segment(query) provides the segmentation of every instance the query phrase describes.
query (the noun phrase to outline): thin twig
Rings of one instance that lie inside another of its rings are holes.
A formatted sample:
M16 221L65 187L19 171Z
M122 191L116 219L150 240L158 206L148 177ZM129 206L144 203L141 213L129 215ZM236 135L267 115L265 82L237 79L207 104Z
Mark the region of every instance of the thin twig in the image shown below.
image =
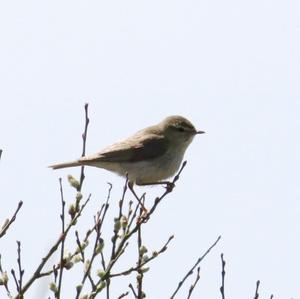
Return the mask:
M210 251L214 248L221 238L221 236L220 235L217 239L207 250L197 261L178 284L177 288L176 289L171 296L170 299L173 299L177 293L184 283L187 278L192 274L194 270L207 255Z
M128 219L129 224L128 224L127 228L127 232L125 233L129 233L131 227L133 223L136 218L139 206L140 206L139 202L138 205L137 203L133 213L132 214L131 219ZM141 197L139 199L140 201L144 200L146 194L144 192Z
M137 282L137 291L138 299L142 299L143 295L143 290L142 292L143 286L143 274L142 267L141 267L143 255L146 253L141 250L142 246L142 231L141 226L139 226L137 236L137 241L138 259L137 264L138 268L137 273L138 271L138 274L136 278ZM140 209L140 213L139 217L142 217L143 212L143 208L141 205ZM144 207L145 199L142 203Z
M128 183L128 175L126 175L126 178L125 183L123 189L122 197L120 201L119 202L119 218L121 218L123 214L122 211L124 201L126 192L127 191Z
M108 182L109 188L108 194L106 202L104 206L104 211L101 220L100 224L98 238L97 236L99 246L101 247L102 246L101 241L103 244L104 240L100 238L102 226L103 225L106 214L109 207L109 200L111 195L112 185L113 184L109 183ZM106 280L106 295L107 299L111 298L110 297L110 279L109 276ZM105 260L104 255L102 249L100 253L101 258L101 262L103 267L104 270L105 268ZM120 209L122 209L121 203L120 205ZM95 288L95 286L91 286L93 287L94 290ZM126 191L127 190L123 191L126 192ZM125 194L124 195L125 197Z
M129 287L131 290L135 298L136 299L138 298L133 286L132 285L130 282Z
M3 150L1 148L0 151L0 161L1 159Z
M119 296L118 299L120 299L125 297L130 293L128 291L124 293Z
M65 262L64 261L64 248L66 235L65 234L65 202L63 192L62 184L62 180L60 177L59 182L60 186L61 204L61 216L60 214L61 222L61 226L62 224L61 231L61 239L62 237L61 245L60 262L59 275L58 286L58 290L56 294L55 294L58 299L60 298L61 289L62 283L63 271Z
M226 263L224 259L223 258L223 253L221 254L222 270L221 274L222 276L222 284L220 288L221 296L222 294L222 299L225 299L225 272L226 274L225 269L225 267Z
M195 289L195 288L197 284L200 279L200 267L197 268L197 273L196 278L194 282L190 287L187 299L190 299L194 289Z
M16 210L11 218L12 219L7 219L3 225L2 226L0 232L0 238L4 236L10 226L15 220L17 215L23 204L23 201L19 201L18 205Z
M88 115L88 103L86 103L84 107L85 111L85 124L84 131L82 135L83 144L82 151L82 155L80 156L84 157L86 152L86 147L87 133L89 122L90 121ZM84 166L82 166L81 169L80 180L79 187L78 191L81 191L83 183L85 177L84 170Z
M81 256L81 261L84 265L86 261L85 259L85 255L84 253L85 247L86 245L82 246L84 245L80 242L79 234L78 231L75 231L76 241L76 243L78 247L75 251L76 252L72 254L71 257L72 258L79 252ZM95 285L95 284L89 272L88 277L88 278L93 288ZM77 289L77 292L81 291L82 288L78 288L80 289ZM84 242L87 242L87 239L85 239Z
M22 268L21 263L21 242L19 241L17 241L17 262L18 266L19 278L17 278L17 276L13 268L11 271L11 273L14 279L18 293L20 293L20 291L22 287L22 283L23 279L24 271Z
M23 279L24 272L24 269L22 269L21 262L21 242L19 241L17 241L17 254L18 256L17 261L19 273L19 281L18 279L19 289L23 288L22 287Z
M78 231L76 229L75 233L76 239L76 243L78 247L79 252L81 256L82 261L84 264L85 260L85 257L83 248L81 243L80 240ZM77 250L76 251L77 253Z
M96 236L94 244L93 252L86 270L85 271L84 275L81 281L81 285L83 286L84 285L87 278L89 277L91 282L92 282L92 288L95 289L97 285L91 280L90 273L91 268L94 261L98 253L97 250L100 240L101 242L100 236L102 227L107 211L109 207L109 200L111 195L112 185L113 184L109 184L109 188L107 197L105 205L103 205L95 218L95 223L93 228L91 231L95 230L96 232ZM79 298L81 293L82 288L78 289L77 288L77 293L75 298ZM101 215L102 210L103 214Z
M18 278L17 280L16 274L14 270L15 269L11 269L11 273L13 277L17 290L19 293L19 289ZM21 296L20 298L22 298Z
M101 256L101 263L104 270L106 267L105 258L102 250L100 254ZM104 240L101 241L104 242Z
M143 267L151 261L167 250L168 245L174 237L174 235L173 235L169 237L167 241L159 251L155 251L149 259L148 259L140 264L140 265L133 267L132 267L129 269L118 273L112 274L110 276L111 278L114 277L125 275L127 275L135 271L137 271L142 267Z
M128 176L126 176L125 184L124 184L122 197L120 201L119 202L119 215L117 219L114 221L119 222L120 222L122 215L123 201L124 203L125 196L127 189L128 180ZM117 239L118 235L119 229L114 229L114 234L112 238L112 244L111 259L114 259L116 252L115 253Z
M106 299L109 299L110 297L110 279L109 277L106 281Z
M256 283L256 287L254 299L258 299L259 297L259 293L258 292L260 283L259 279Z

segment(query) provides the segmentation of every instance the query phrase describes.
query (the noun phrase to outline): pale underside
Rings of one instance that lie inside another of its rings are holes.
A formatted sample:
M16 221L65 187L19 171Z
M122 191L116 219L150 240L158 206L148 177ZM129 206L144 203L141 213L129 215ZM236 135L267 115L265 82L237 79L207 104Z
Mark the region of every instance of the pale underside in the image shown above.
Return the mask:
M174 175L180 166L183 158L183 152L181 155L177 155L176 160L170 158L172 157L166 153L164 158L155 158L147 161L127 162L106 162L96 161L84 163L86 165L102 168L111 171L125 177L127 174L129 181L134 182L139 185L148 183L152 183L164 180Z

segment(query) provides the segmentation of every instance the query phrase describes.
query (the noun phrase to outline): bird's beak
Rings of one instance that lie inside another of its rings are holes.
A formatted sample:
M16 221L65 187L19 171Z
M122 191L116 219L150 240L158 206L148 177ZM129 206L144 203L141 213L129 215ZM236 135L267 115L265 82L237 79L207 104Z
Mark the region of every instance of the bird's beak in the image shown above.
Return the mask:
M197 131L196 134L204 134L206 132L202 131Z

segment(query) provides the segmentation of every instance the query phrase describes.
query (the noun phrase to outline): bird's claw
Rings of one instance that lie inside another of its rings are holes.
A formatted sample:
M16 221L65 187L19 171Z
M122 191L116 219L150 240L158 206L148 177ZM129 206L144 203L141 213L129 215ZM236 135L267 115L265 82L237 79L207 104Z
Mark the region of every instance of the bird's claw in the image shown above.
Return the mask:
M166 186L165 187L167 191L168 192L172 192L173 188L174 190L175 184L172 182L166 182Z

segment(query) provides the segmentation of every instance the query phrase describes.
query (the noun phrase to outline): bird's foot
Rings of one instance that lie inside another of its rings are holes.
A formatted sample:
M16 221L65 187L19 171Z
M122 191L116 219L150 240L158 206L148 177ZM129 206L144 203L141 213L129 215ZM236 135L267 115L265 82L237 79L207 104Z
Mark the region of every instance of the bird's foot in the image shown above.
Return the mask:
M167 192L172 192L175 186L176 185L172 182L164 182L165 186Z
M174 189L175 185L175 183L174 182L166 181L161 181L157 182L153 182L143 183L137 184L141 186L162 185L165 187L168 192L170 192Z

